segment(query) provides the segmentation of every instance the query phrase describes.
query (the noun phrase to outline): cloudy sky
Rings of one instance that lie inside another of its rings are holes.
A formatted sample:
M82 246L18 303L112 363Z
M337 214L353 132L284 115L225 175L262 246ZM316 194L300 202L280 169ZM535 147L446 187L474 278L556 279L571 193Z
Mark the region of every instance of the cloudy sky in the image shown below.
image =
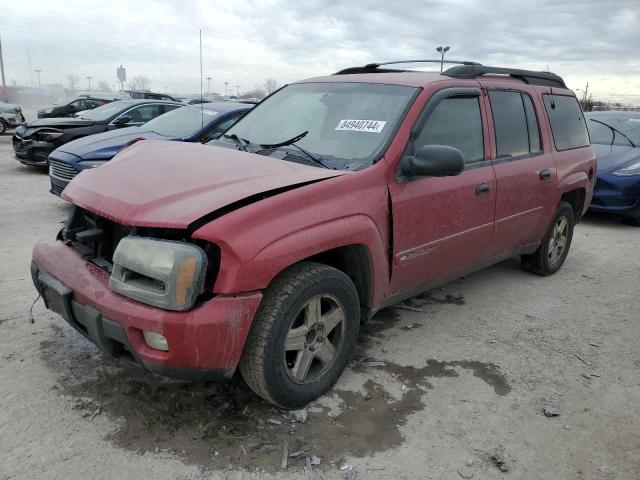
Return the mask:
M41 69L42 84L65 83L67 74L77 74L82 80L79 86L86 88L86 75L115 85L115 68L123 63L129 78L139 75L150 77L153 91L199 92L198 30L203 32L204 77L211 76L212 91L224 92L224 81L245 91L272 77L282 84L306 77L330 73L344 67L394 59L437 58L436 45L451 45L448 58L478 61L490 65L549 70L564 76L571 88L583 88L587 81L594 97L640 103L640 0L522 1L353 1L306 0L302 2L274 0L244 1L117 1L74 1L0 0L0 27L7 83L37 84L37 77L29 71L28 50L31 57L31 69Z

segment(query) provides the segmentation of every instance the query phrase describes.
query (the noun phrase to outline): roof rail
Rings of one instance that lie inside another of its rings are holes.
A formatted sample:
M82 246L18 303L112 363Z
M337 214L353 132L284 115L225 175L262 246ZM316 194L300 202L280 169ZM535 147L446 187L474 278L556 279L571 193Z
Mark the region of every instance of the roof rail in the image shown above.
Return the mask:
M366 73L401 72L408 71L401 69L380 69L381 66L401 64L420 63L450 64L463 65L481 65L475 62L463 61L434 59L434 60L427 59L425 60L407 60L376 63L372 63L362 66L346 68L333 74L336 75Z
M462 79L470 79L487 74L495 74L506 75L520 79L529 84L543 86L567 88L563 79L554 73L516 69L486 66L479 64L470 65L464 64L449 68L442 73L442 75Z

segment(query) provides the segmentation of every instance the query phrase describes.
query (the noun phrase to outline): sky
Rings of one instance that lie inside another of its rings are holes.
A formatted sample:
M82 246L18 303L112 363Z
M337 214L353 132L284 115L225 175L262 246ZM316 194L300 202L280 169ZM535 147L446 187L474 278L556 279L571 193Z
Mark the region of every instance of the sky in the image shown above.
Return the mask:
M41 84L67 83L67 74L79 75L81 88L87 88L89 75L94 88L101 79L114 86L117 66L124 65L129 79L139 75L149 77L153 91L196 94L200 90L199 29L203 38L203 77L211 77L211 91L224 93L226 81L232 93L247 91L270 77L282 84L313 76L329 74L343 68L375 62L419 58L440 58L435 48L441 44L451 48L446 57L455 60L472 60L488 65L543 70L549 70L563 76L571 89L584 89L587 82L594 99L613 100L640 105L640 0L522 1L385 1L273 0L216 2L191 0L79 1L0 0L0 28L7 84L37 85L37 75L29 70L28 51L31 58L31 70L41 69Z

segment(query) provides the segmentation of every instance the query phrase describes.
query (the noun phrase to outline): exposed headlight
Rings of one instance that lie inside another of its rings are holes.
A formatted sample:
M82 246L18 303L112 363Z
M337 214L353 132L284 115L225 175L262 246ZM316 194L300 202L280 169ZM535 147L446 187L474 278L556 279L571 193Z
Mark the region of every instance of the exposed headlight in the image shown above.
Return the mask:
M111 289L123 295L141 302L164 309L181 311L190 309L203 289L207 264L207 258L205 252L197 246L187 243L129 236L120 240L113 257L113 268L109 283Z
M629 176L640 175L640 161L637 162L632 164L628 166L618 170L614 171L613 174L619 176Z
M82 167L86 169L99 167L107 162L106 160L93 160L89 161L80 161L79 163Z
M38 140L50 142L55 140L59 138L63 135L63 132L39 132L35 135Z

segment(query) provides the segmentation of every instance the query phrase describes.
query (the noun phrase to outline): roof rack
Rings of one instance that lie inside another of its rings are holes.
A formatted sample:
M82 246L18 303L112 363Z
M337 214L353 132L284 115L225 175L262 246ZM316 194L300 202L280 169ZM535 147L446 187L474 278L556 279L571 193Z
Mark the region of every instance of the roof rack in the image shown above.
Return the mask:
M507 75L512 77L521 79L528 84L544 86L567 88L563 79L559 76L550 72L544 72L497 67L485 66L479 63L470 61L443 60L437 59L435 60L407 60L376 63L372 63L362 66L346 68L333 74L335 75L373 73L405 72L411 70L379 68L382 66L415 63L454 64L456 65L446 70L441 74L454 78L470 79L487 74L492 74Z
M567 88L563 79L554 73L516 69L486 66L479 64L470 65L465 64L452 67L444 71L442 75L448 76L453 78L466 79L476 78L486 74L494 74L507 75L512 77L521 79L528 84L543 86Z
M434 60L427 59L425 60L407 60L376 63L372 63L362 66L352 67L338 71L333 75L336 75L366 73L378 73L401 72L408 71L403 69L380 69L381 66L401 64L420 63L426 63L466 65L479 65L478 63L469 61L443 60L438 59Z

